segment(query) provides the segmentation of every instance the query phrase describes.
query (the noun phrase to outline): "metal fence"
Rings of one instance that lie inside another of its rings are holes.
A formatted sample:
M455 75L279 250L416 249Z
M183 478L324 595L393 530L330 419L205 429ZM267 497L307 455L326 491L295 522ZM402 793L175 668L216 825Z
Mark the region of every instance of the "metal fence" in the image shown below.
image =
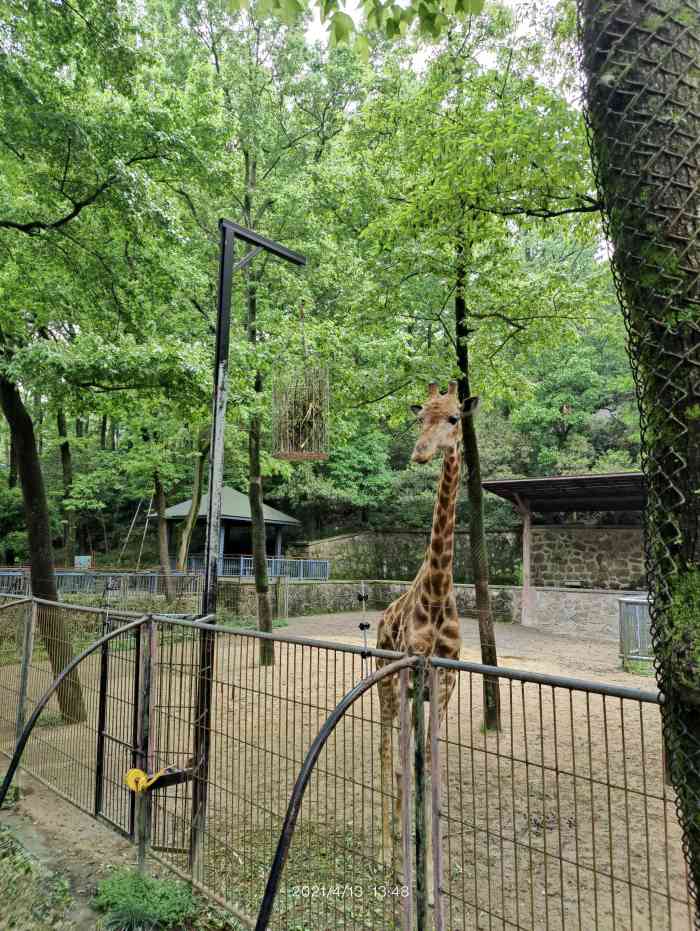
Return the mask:
M266 561L268 578L287 578L293 580L312 580L327 581L330 576L330 560L320 560L282 557L268 557ZM250 578L254 577L254 565L252 556L223 556L220 560L219 577L235 577ZM204 555L193 555L188 558L188 571L204 571Z
M377 686L369 689L346 712L320 751L302 802L268 928L317 930L413 928L419 904L415 892L418 875L407 805L419 783L429 797L428 826L435 840L430 858L439 889L428 919L435 930L464 931L471 928L684 929L693 925L674 794L665 781L657 694L519 671L431 660L429 705L434 719L441 682L453 675L455 686L439 736L432 739L427 784L418 779L418 754L409 749L408 710L424 693L410 688L407 672L393 686L403 712L387 724L395 764L383 772L379 753L382 719ZM147 831L150 854L233 910L244 926L255 927L291 793L310 745L344 695L393 657L353 646L225 629L162 617L145 618L122 633L127 617L34 601L0 608L0 753L12 754L18 721L29 715L53 677L43 637L62 633L73 652L110 629L121 631L78 666L85 711L83 718L67 725L55 695L43 711L24 751L23 767L75 804L131 837L138 834L138 806L144 802L124 786L124 773L135 764L150 773L167 770L148 795ZM501 693L502 729L488 734L481 728L484 674L497 677ZM200 661L203 638L213 645L211 672L203 680ZM213 699L206 719L197 700L204 682ZM396 811L388 844L382 830L384 808ZM208 727L206 761L196 750L205 723ZM261 665L263 643L274 662ZM193 827L193 806L201 817Z
M62 601L73 601L84 606L107 607L122 611L176 611L180 613L198 613L201 606L203 579L201 573L173 572L168 579L160 570L137 572L75 570L56 570L56 584L58 593ZM0 596L16 595L31 596L31 582L29 568L16 569L0 569Z

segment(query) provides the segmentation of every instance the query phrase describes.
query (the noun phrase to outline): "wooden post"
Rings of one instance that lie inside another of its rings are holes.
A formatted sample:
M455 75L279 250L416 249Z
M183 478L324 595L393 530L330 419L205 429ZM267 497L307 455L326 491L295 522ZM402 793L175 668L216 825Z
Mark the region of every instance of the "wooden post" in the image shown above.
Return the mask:
M411 836L412 819L411 814L411 776L412 772L411 749L411 723L408 697L410 671L406 668L400 671L399 746L401 780L399 801L401 813L400 825L401 835L403 870L402 881L409 891L407 896L401 896L402 911L401 916L401 931L413 931L413 882Z
M276 529L275 544L275 555L277 558L281 558L283 553L283 533L282 528L278 526Z
M414 799L415 836L416 908L416 931L427 931L428 921L427 842L425 801L426 778L425 755L425 712L424 695L426 684L426 663L424 657L419 657L413 674L413 711L415 788Z
M429 671L430 693L429 713L430 717L431 763L431 799L432 813L431 824L432 838L434 914L434 931L444 931L444 921L442 895L443 861L441 821L441 784L442 780L439 737L439 672L432 664Z
M528 627L534 623L534 592L532 587L531 564L532 520L532 514L528 502L523 500L516 494L517 507L523 521L522 542L522 584L521 607L521 624Z

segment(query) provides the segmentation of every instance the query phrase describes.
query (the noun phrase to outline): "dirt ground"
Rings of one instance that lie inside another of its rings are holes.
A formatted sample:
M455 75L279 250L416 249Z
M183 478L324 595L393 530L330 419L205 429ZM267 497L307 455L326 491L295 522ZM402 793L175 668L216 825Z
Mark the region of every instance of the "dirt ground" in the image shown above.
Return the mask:
M96 891L97 884L115 866L134 864L134 849L131 843L60 798L56 794L28 775L21 774L21 799L10 808L0 812L0 825L9 828L28 852L53 873L67 881L72 904L64 916L65 924L60 926L76 931L94 931L99 917L89 904ZM12 909L2 909L7 913L12 914ZM0 915L0 928L5 927ZM0 773L4 767L0 761ZM29 927L20 931L32 931Z
M500 665L543 673L588 679L656 692L655 678L629 674L621 669L617 641L603 641L554 635L516 624L496 623L496 640ZM348 643L361 644L363 640L359 625L363 619L360 611L289 619L289 626L282 633ZM466 661L481 662L477 620L461 618L462 649L460 658ZM377 627L381 611L367 611L363 618L371 624L367 636L369 647L375 647Z
M502 731L486 734L481 727L481 675L460 672L440 742L443 793L442 818L446 927L453 931L476 928L649 929L690 929L683 861L672 796L664 781L657 705L501 679ZM291 789L308 746L341 696L369 670L358 655L316 647L277 644L274 666L261 667L255 639L223 633L219 640L214 681L208 821L203 843L203 883L251 915L260 899ZM383 783L378 760L379 710L375 689L352 707L323 751L303 801L273 928L288 931L398 928L403 893L397 879L398 841L387 864L381 836L382 795L395 796L393 779ZM44 788L35 790L11 815L20 831L32 829L45 849L63 851L76 891L109 863L134 858L128 843ZM513 625L496 626L501 666L612 683L654 691L654 680L621 671L616 644L551 636ZM191 751L197 644L160 634L153 727L152 768L183 763ZM85 725L41 727L26 759L41 775L90 810L95 766L96 727L91 716ZM111 658L106 724L113 738L105 757L104 810L116 822L127 825L129 796L122 783L129 756L118 743L131 741L130 679L133 656L126 649ZM161 857L181 869L185 868L192 800L190 786L169 789L156 796L152 840ZM339 643L362 643L359 613L292 619L283 633ZM479 661L477 623L463 620L463 659ZM95 708L99 667L95 661L81 675L90 708ZM370 645L374 644L378 613L368 612ZM35 693L48 672L37 662ZM10 681L11 667L0 668L0 688ZM0 748L8 747L9 729Z

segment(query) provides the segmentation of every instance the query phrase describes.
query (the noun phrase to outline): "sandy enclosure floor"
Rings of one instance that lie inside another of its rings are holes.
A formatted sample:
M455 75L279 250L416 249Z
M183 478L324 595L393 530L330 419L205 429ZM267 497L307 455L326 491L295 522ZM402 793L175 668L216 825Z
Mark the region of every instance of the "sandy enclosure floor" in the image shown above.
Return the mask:
M442 821L446 929L461 931L472 928L690 929L684 866L671 791L664 783L658 705L501 679L502 730L485 735L481 727L482 676L461 671L439 742L443 788ZM250 915L256 913L292 786L308 747L339 698L371 668L358 654L305 645L277 643L274 666L260 666L258 642L248 636L218 635L213 697L207 828L203 841L200 880ZM272 927L289 931L399 927L402 898L397 878L398 841L391 852L382 851L381 822L382 792L395 795L393 778L383 780L379 760L379 707L375 688L351 708L323 751L303 802ZM88 659L80 675L89 711L87 723L66 727L54 715L35 733L27 753L27 766L87 811L94 811L96 784L101 785L101 817L129 830L131 798L122 785L133 737L134 646L126 640L110 652L102 775L96 776L100 658ZM157 641L151 768L185 763L191 754L198 645L176 628L161 628ZM497 625L498 654L502 665L654 690L653 680L629 675L618 669L616 644L557 638L515 626ZM192 784L155 793L152 842L158 856L182 870L187 868ZM344 643L361 643L359 613L292 620L285 633ZM0 668L0 750L11 746L12 721L7 709L17 685L17 669L8 662ZM464 660L479 660L476 623L463 621ZM30 696L35 698L49 678L48 663L37 656L30 679ZM372 645L378 614L368 612Z

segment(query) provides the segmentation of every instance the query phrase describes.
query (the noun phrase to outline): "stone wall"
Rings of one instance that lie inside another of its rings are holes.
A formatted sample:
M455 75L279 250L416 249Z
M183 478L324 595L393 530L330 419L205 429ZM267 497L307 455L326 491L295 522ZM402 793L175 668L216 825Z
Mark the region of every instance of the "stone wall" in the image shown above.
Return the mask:
M582 637L597 640L619 640L619 599L622 597L644 595L642 591L581 590L557 588L542 588L534 590L533 622L527 625L541 631L557 635Z
M640 595L640 591L611 591L552 588L539 588L534 590L533 622L529 626L551 634L603 640L617 640L619 635L619 598L630 594ZM297 616L340 613L359 609L358 592L361 586L355 581L339 581L321 582L290 582L287 588L287 611L284 610L284 590L282 586L272 586L273 609L278 616ZM256 614L255 588L251 581L231 580L219 581L219 603L222 608L236 614L253 618ZM520 623L521 588L514 586L491 586L496 621ZM410 582L375 580L364 583L369 596L368 607L380 611L406 590ZM476 617L474 586L457 584L455 588L460 616Z
M628 527L536 526L532 527L532 553L531 560L533 585L543 587L563 587L574 581L578 581L581 588L622 590L639 589L645 587L645 578L643 544L643 532L641 527Z
M410 579L414 577L423 560L430 536L429 531L365 531L310 542L293 548L288 554L310 559L327 559L331 561L331 578L336 579ZM520 534L516 531L491 531L487 535L492 581L496 583L513 583L517 581L521 552ZM472 581L468 533L457 532L455 538L455 581L468 583Z

